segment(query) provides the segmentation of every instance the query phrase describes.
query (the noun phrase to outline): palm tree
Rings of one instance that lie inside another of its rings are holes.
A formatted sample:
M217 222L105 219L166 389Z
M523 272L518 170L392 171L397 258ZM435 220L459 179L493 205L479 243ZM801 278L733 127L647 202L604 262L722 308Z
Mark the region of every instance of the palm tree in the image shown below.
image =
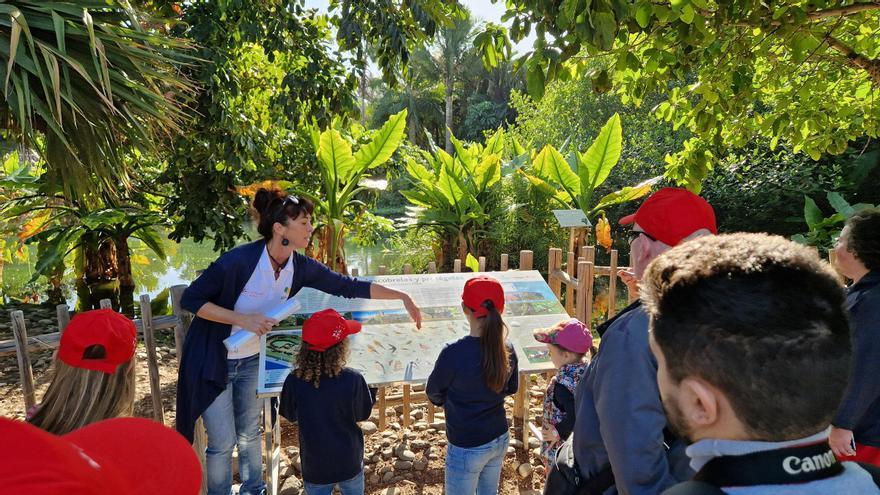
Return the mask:
M428 48L417 51L414 55L414 59L417 64L427 64L416 69L428 74L442 74L445 86L445 149L447 153L453 153L452 134L453 106L453 97L455 80L467 53L472 47L472 42L475 35L475 25L469 10L463 9L463 15L455 20L453 26L445 27L438 30L436 38Z
M3 83L4 104L0 108L0 128L27 148L37 150L46 162L48 179L62 186L68 199L88 204L119 197L118 191L128 189L129 175L125 160L126 150L150 151L160 135L178 130L178 124L186 117L181 103L193 92L193 86L178 70L193 59L184 54L190 48L185 41L167 36L153 27L161 25L130 7L127 2L112 0L69 0L65 2L48 2L44 0L11 0L0 4L0 36L9 41L0 45L0 79Z

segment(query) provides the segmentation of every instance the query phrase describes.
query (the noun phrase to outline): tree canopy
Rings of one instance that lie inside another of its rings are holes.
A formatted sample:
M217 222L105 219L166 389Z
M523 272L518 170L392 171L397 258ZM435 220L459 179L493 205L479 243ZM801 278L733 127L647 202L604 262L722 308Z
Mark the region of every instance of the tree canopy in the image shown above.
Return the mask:
M667 98L655 107L657 117L690 130L694 137L685 142L682 150L667 157L667 176L696 190L722 148L743 146L758 135L769 140L773 148L781 142L818 160L823 153L842 154L849 142L863 136L878 137L880 126L880 2L783 0L778 2L701 0L637 1L607 0L508 0L505 18L512 21L509 37L518 42L534 30L537 36L533 50L518 60L525 67L529 93L539 99L549 81L580 75L591 77L595 91L617 90L624 101L639 104L649 95L662 92ZM508 32L499 26L492 26L477 39L485 62L490 65L504 57Z

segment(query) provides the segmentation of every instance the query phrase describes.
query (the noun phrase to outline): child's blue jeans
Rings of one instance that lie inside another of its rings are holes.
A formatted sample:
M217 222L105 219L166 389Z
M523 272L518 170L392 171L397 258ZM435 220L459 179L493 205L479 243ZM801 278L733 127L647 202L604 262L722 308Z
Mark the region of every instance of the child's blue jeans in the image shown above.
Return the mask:
M486 444L470 448L462 448L448 443L446 462L445 479L445 494L450 495L493 495L498 493L503 461L507 451L510 433L506 432L500 436Z
M336 483L328 484L313 484L306 481L304 485L306 495L331 495L333 491L333 486L338 486L342 495L363 495L365 490L364 472L362 470L358 475L348 480Z

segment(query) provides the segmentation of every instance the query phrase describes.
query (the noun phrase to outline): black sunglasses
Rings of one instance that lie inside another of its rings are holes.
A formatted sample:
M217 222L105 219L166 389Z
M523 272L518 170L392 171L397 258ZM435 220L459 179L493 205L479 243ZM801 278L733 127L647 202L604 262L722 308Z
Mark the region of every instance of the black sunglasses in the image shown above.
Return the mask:
M657 241L657 239L652 236L644 231L636 230L630 230L627 235L628 235L628 243L631 244L641 235L645 235L648 238L653 241Z
M286 209L288 206L293 205L297 207L301 207L300 199L297 196L289 195L284 199L280 202L279 206L275 209L275 213L274 217L277 222L284 223L285 219L288 217ZM297 209L296 216L300 215L299 214L299 209Z

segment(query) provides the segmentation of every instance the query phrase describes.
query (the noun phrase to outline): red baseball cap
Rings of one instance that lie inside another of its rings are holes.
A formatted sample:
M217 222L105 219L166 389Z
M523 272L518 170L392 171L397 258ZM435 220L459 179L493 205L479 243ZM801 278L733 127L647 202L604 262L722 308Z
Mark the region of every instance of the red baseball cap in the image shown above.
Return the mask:
M100 309L80 313L74 316L62 334L57 357L68 365L79 368L99 371L109 374L114 374L120 365L129 361L135 353L137 342L136 328L133 322L123 315L109 309ZM103 346L105 352L103 358L84 359L84 352L90 347L96 345Z
M668 187L659 190L646 199L635 213L621 218L619 222L622 225L638 223L647 234L660 241L670 246L674 246L695 232L701 229L706 229L717 235L716 219L713 208L701 197L685 189Z
M363 324L354 320L345 320L335 309L327 309L316 312L304 322L302 329L302 340L309 344L309 349L322 352L344 340L347 336L360 332Z
M5 492L34 495L108 495L112 494L143 495L158 493L173 493L183 495L196 495L199 491L202 479L200 463L190 444L177 432L158 423L144 418L115 418L91 424L62 436L56 436L27 423L0 417L0 434L5 446L0 454L0 478L3 482Z
M564 320L549 328L535 330L533 336L539 342L558 345L563 348L574 353L583 354L589 350L592 343L592 338L588 325L575 318Z
M488 311L482 304L487 300L491 300L498 312L502 313L504 309L504 304L505 300L504 291L500 282L494 278L485 276L478 276L467 280L463 289L462 298L463 303L471 310L477 318L487 316Z

